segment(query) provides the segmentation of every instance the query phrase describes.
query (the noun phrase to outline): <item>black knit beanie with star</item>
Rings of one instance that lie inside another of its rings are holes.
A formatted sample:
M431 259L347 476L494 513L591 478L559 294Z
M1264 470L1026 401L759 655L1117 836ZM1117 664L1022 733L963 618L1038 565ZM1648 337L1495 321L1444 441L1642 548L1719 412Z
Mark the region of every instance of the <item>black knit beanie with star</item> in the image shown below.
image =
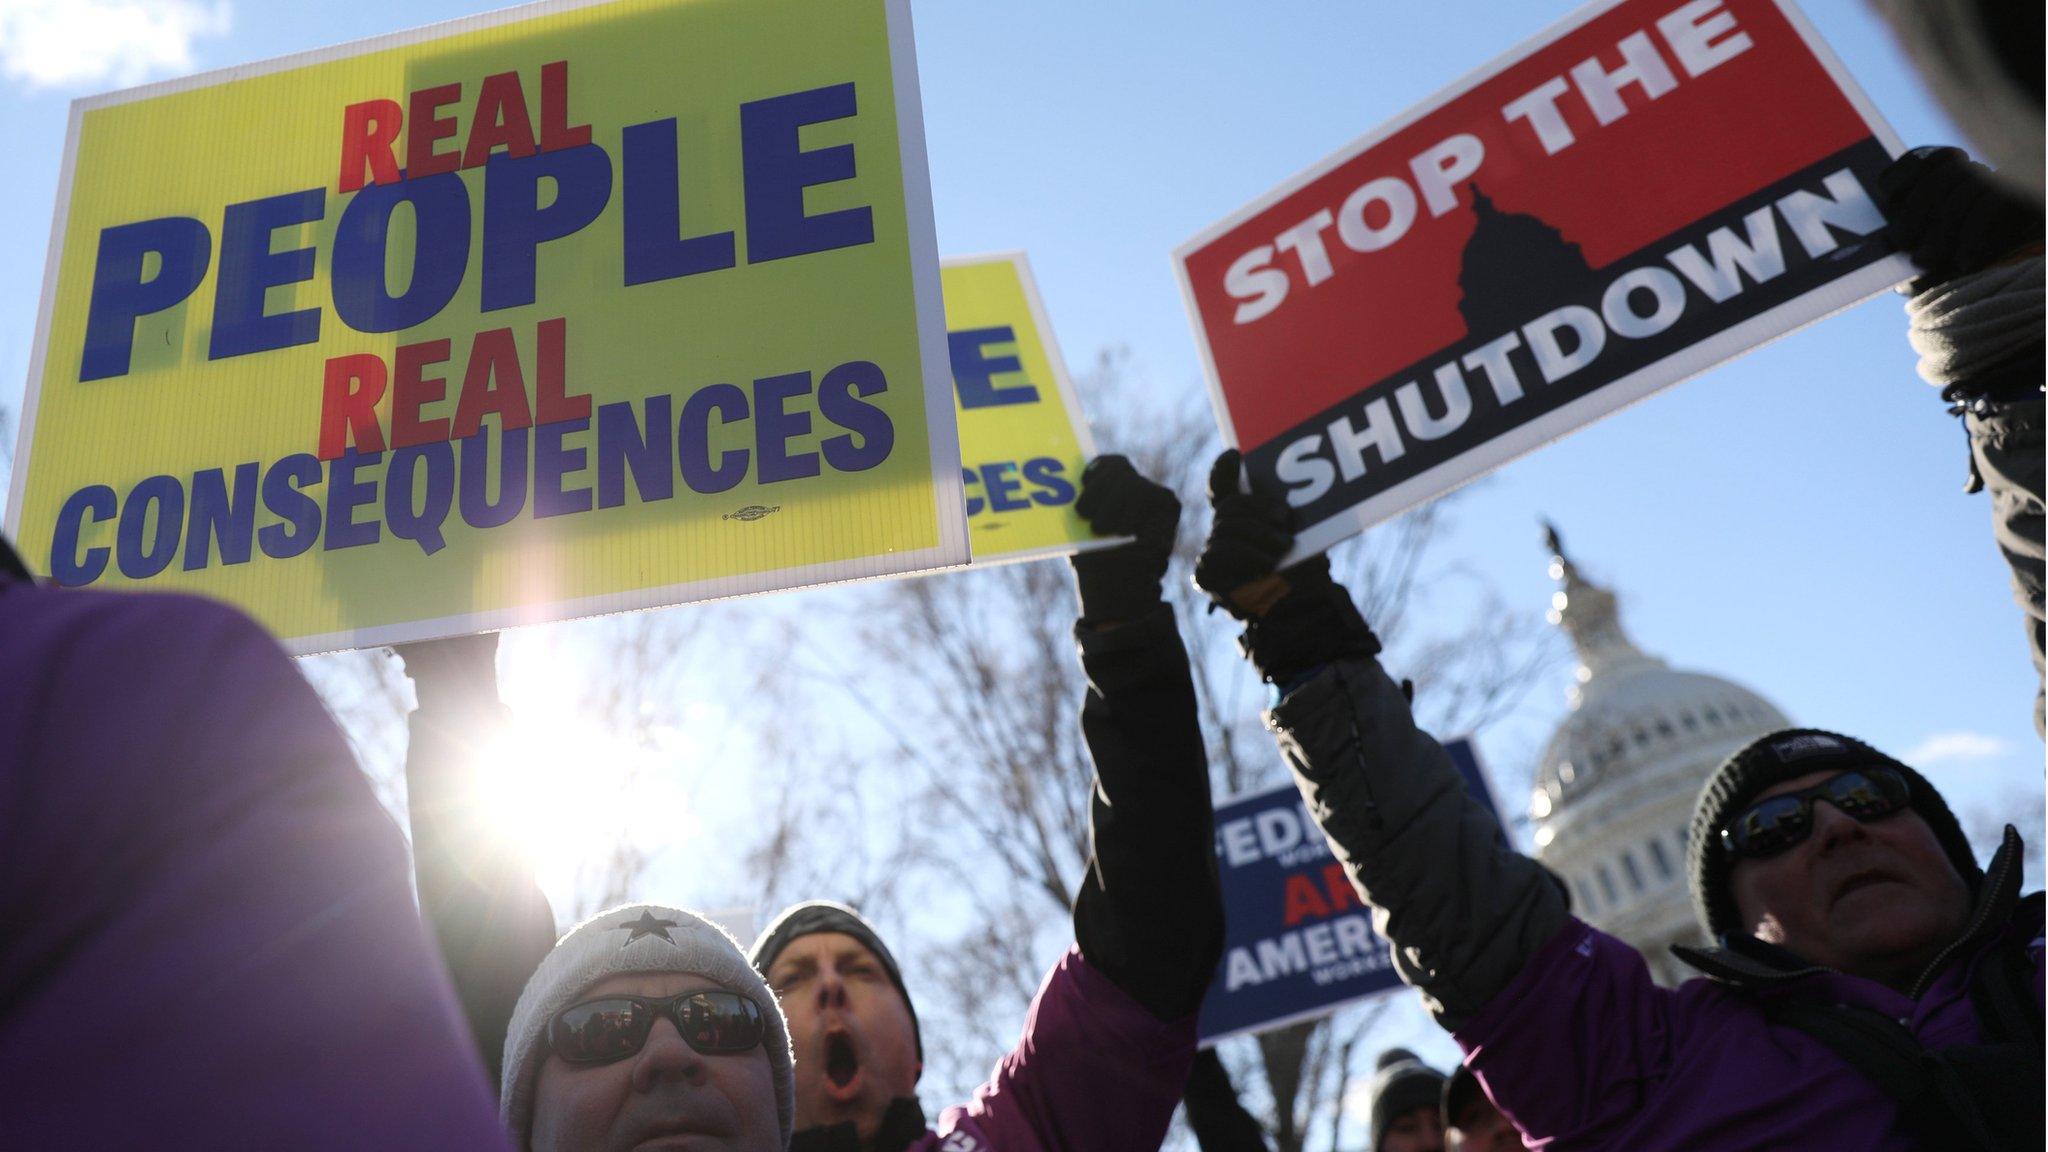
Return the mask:
M1762 793L1780 782L1816 772L1882 766L1895 770L1907 781L1910 791L1909 807L1925 821L1961 877L1974 892L1983 874L1961 826L1937 790L1917 771L1853 738L1817 729L1786 729L1763 735L1729 757L1702 786L1690 827L1687 867L1694 910L1709 936L1715 940L1744 931L1728 881L1733 862L1720 843L1720 830Z

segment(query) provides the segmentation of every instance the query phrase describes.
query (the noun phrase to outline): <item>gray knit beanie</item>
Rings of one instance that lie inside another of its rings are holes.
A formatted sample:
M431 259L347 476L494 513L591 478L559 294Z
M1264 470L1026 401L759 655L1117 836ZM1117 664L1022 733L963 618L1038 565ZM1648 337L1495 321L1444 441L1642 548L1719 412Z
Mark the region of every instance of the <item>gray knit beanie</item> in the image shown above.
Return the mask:
M529 980L516 1005L506 1039L500 1094L501 1118L518 1148L525 1148L531 1133L535 1088L547 1051L545 1037L550 1019L601 980L620 974L669 973L699 975L752 999L762 1009L766 1024L763 1041L772 1072L782 1144L788 1144L794 1125L793 1067L787 1026L777 1001L724 928L686 911L649 903L617 907L589 918L561 938Z
M1370 1084L1372 1094L1369 1115L1371 1147L1378 1152L1389 1128L1396 1119L1418 1108L1438 1109L1446 1081L1445 1075L1422 1063L1416 1055L1404 1049L1394 1048L1383 1052L1378 1059L1375 1073Z
M1715 939L1743 930L1728 879L1733 862L1720 844L1720 830L1764 791L1785 780L1821 771L1839 771L1868 766L1885 766L1899 772L1910 787L1909 807L1925 821L1959 874L1974 891L1983 873L1958 821L1936 789L1915 770L1853 738L1817 729L1787 729L1765 734L1730 756L1702 786L1691 823L1687 865L1694 910L1710 938Z

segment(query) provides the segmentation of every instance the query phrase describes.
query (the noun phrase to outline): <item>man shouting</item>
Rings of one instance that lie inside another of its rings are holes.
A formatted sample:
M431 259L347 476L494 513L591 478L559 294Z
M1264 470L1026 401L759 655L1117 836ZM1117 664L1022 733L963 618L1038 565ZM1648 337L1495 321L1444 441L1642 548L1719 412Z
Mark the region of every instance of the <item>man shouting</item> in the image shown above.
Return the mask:
M1033 1152L1040 1149L1151 1149L1160 1146L1195 1054L1196 1013L1221 951L1223 923L1213 847L1213 815L1192 679L1173 615L1159 595L1180 515L1179 500L1117 456L1104 456L1087 468L1076 510L1102 535L1133 535L1134 542L1073 557L1082 615L1074 631L1089 684L1081 722L1098 771L1092 806L1093 855L1073 912L1076 945L1048 973L1026 1017L1023 1037L970 1102L944 1110L930 1128L915 1094L923 1057L917 1018L899 966L873 926L845 905L809 901L782 912L753 946L753 961L782 1002L796 1059L797 1132L791 1152Z

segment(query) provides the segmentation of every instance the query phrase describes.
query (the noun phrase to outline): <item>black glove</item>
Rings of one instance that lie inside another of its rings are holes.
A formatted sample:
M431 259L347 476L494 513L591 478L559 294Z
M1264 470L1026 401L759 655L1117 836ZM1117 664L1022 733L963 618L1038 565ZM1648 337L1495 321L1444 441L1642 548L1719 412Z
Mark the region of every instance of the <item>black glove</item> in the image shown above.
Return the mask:
M1137 539L1125 545L1075 554L1072 558L1083 620L1093 624L1114 624L1135 620L1161 602L1160 587L1173 551L1182 506L1173 491L1141 475L1124 455L1097 456L1084 470L1075 510L1099 536L1128 535Z
M1239 646L1269 682L1284 683L1337 659L1374 656L1381 647L1345 590L1331 579L1328 557L1318 554L1276 573L1277 565L1294 544L1293 512L1283 499L1271 494L1245 491L1241 478L1241 454L1233 448L1222 453L1212 467L1208 488L1214 514L1210 536L1197 563L1194 581L1216 604L1247 624Z
M1241 481L1241 454L1235 449L1226 449L1213 464L1207 487L1213 511L1212 530L1194 569L1194 583L1218 605L1242 621L1261 617L1297 582L1305 586L1330 583L1327 558L1319 554L1275 576L1281 560L1294 543L1293 514L1283 499L1270 494L1244 491Z
M1892 162L1877 178L1877 189L1892 243L1915 260L1926 272L1914 287L1920 291L1960 275L1980 271L2043 239L2043 222L2039 210L2001 188L1984 165L1975 163L1959 148L1930 146L1911 149Z

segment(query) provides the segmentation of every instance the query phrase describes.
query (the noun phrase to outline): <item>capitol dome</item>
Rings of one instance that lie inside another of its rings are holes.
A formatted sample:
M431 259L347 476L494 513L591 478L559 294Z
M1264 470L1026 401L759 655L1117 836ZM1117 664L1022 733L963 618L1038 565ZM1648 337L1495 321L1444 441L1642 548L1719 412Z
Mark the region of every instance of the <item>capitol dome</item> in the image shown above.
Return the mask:
M1580 659L1568 713L1549 743L1536 774L1531 806L1537 858L1566 881L1578 916L1641 950L1660 983L1675 984L1685 973L1668 952L1668 944L1700 939L1683 872L1688 831L1696 796L1703 781L1727 756L1760 735L1792 725L1778 707L1747 687L1716 675L1676 669L1637 648L1621 626L1616 595L1586 578L1569 559L1551 528L1552 577L1561 583L1548 619L1566 630Z

